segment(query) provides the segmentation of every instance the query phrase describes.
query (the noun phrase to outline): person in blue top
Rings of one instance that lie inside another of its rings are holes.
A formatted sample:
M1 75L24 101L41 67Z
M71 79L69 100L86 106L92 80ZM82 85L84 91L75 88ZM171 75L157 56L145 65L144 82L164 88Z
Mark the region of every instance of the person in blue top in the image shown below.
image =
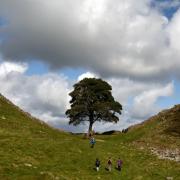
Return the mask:
M96 142L94 137L92 137L91 136L90 141L91 148L93 148Z

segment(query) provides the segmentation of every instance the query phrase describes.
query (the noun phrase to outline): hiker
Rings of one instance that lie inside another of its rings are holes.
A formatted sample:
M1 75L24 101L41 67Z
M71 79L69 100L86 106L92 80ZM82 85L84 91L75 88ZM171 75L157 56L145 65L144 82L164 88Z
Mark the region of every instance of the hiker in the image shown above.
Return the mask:
M108 165L108 170L111 171L112 169L112 161L110 156L107 163Z
M123 163L121 159L119 158L117 161L117 168L120 172L122 167L122 163Z
M99 171L100 163L100 161L97 157L95 162L96 170L97 171Z
M90 140L91 148L93 148L96 142L94 137L91 137Z

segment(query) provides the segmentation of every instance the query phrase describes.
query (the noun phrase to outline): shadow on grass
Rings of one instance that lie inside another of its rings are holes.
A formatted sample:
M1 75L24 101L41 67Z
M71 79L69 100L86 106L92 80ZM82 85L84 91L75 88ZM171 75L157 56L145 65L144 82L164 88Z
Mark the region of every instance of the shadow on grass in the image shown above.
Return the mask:
M121 172L121 168L115 167L116 170L120 172Z
M96 167L94 167L93 170L96 171L97 171Z

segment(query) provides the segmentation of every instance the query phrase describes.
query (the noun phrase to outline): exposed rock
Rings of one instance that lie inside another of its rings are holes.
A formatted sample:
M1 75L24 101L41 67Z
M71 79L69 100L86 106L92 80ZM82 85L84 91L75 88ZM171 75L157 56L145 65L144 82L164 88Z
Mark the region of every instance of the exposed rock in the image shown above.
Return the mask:
M143 150L144 150L144 147L142 146L138 149Z
M32 167L32 164L28 163L24 163L24 166L28 167Z
M4 116L2 116L1 119L5 120L7 118Z
M172 160L178 162L180 162L180 153L179 149L172 150L168 149L162 150L164 149L159 150L161 149L151 148L151 150L152 154L157 155L159 159L167 159Z
M49 179L58 180L59 180L59 177L55 176L54 175L52 172L45 171L47 172L42 171L41 170L40 175L44 175L48 177Z
M167 180L173 180L173 177L166 177Z

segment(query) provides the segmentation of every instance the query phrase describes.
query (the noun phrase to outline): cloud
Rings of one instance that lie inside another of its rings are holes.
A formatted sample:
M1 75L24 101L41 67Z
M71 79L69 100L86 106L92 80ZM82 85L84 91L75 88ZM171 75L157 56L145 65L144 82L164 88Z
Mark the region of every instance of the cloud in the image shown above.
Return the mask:
M178 38L179 36L180 38L180 10L178 11L177 12L172 19L172 20L168 28L168 30L170 41L170 47L175 51L174 54L177 53L179 56L180 54L180 42Z
M38 75L28 76L24 74L27 65L11 63L4 62L0 64L0 69L5 69L5 73L0 73L0 92L19 106L24 110L29 112L35 116L40 118L46 121L51 121L59 119L61 122L61 118L65 116L65 112L69 105L68 103L69 99L68 93L70 92L69 87L70 85L67 79L64 75L59 75L50 73L43 75ZM67 119L66 122L67 124Z
M3 77L9 74L10 73L16 72L17 73L24 73L27 69L27 64L21 63L15 63L7 62L7 61L1 64L0 65L0 78L1 76Z
M124 105L127 105L128 101L134 97L135 96L139 94L144 91L157 86L157 83L148 83L137 81L132 80L128 78L108 78L106 79L113 88L112 89L112 93L114 97Z
M0 0L0 15L6 19L8 23L6 27L2 27L0 32L3 40L0 46L4 58L19 61L23 61L33 59L38 59L49 64L52 68L75 67L81 67L90 71L92 70L104 77L116 76L127 77L138 80L147 80L170 79L172 74L176 77L179 71L179 60L174 52L174 48L177 48L176 42L180 41L176 38L171 49L169 46L169 35L166 30L171 22L156 9L151 6L151 1L147 0L139 0L138 3L133 0L120 1L116 0L111 1L105 0L74 0L54 0L50 1L38 0L28 0L25 2L18 0Z
M131 111L130 109L129 111L130 113L132 118L140 119L144 119L147 118L153 114L154 114L160 111L160 107L159 107L155 104L157 101L159 97L167 96L171 96L173 94L174 88L173 83L170 83L165 86L159 87L155 87L157 88L147 90L136 96L135 96Z
M95 74L90 72L87 72L82 74L76 79L79 81L80 81L85 78L98 78L98 75Z

